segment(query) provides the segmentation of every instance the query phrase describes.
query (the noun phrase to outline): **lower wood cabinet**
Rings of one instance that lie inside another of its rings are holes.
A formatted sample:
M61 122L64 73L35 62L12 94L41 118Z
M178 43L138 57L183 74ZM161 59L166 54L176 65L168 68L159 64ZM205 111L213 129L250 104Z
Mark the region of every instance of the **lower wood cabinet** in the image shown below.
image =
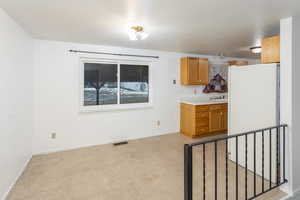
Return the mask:
M227 130L227 104L223 104L201 105L194 105L181 103L181 113L180 128L180 132L188 136L195 137L212 133L223 132Z
M222 131L227 130L227 104L221 104L217 105L213 105L209 106L209 131L212 132Z

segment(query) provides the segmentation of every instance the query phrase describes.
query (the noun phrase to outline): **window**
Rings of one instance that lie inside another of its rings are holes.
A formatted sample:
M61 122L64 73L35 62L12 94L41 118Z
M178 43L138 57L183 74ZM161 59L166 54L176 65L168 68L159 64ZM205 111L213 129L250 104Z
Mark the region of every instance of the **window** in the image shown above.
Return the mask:
M149 78L149 63L143 62L110 61L92 60L82 60L82 73L81 77L83 77L81 91L81 106L83 111L113 109L124 109L151 106Z
M149 100L149 79L148 81L149 76L149 72L148 66L144 65L125 65L121 64L120 67L120 103L122 104L135 103L147 103Z
M84 65L84 106L102 105L117 104L118 100L118 88L117 71L118 67L116 64L86 63Z

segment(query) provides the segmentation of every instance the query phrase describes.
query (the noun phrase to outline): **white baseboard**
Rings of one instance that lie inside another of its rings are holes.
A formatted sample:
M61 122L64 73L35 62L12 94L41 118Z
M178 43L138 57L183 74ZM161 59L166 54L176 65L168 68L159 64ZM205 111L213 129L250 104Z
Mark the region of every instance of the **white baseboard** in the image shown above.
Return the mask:
M91 147L100 145L111 144L115 142L117 140L115 140L111 139L113 140L104 141L100 143L89 144L77 145L71 147L57 148L53 150L39 151L33 153L33 156L38 155L45 155L47 154L61 152L73 150L78 150L76 149ZM166 132L162 133L160 132L145 136L140 137L124 138L124 139L129 141L134 140L142 139L151 137L160 136L171 134L175 134L178 133L179 135L179 131L174 131L170 132Z
M4 194L0 199L3 200L5 200L7 197L9 193L12 189L13 187L16 183L19 178L22 174L26 168L28 164L32 158L32 154L27 160L24 165L20 170L14 180L10 185L8 188L7 192L5 193Z
M300 200L300 188L296 189L293 193L292 191L288 196L281 199L282 200Z
M287 196L280 199L281 200L292 200L292 196Z
M289 195L293 194L292 193L291 188L290 190L289 182L285 184L281 186L280 185L280 190Z
M291 198L297 200L300 199L300 188L296 189L293 193L293 198Z

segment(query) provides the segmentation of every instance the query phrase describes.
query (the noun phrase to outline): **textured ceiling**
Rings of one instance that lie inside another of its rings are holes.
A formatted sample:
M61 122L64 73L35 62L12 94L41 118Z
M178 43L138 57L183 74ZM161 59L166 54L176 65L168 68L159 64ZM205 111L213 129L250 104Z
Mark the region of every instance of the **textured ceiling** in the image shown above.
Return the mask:
M53 40L94 44L111 45L138 48L162 50L192 53L215 54L222 52L227 56L250 57L254 56L249 51L249 47L257 44L261 38L279 33L279 19L300 13L300 0L252 0L248 1L240 0L191 0L187 1L181 0L53 0L49 1L39 0L0 0L0 6L35 38ZM143 41L129 41L127 34L128 28L133 25L142 25L150 35L148 39Z

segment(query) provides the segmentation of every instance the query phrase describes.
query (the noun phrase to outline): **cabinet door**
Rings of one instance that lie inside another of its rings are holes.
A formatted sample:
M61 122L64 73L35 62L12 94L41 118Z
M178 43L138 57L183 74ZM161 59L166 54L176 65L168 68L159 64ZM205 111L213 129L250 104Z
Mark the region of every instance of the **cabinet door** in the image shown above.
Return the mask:
M208 66L208 60L204 59L201 59L200 57L199 61L198 74L198 82L201 84L208 84L209 80L208 79L209 74L208 76L209 71Z
M182 133L189 136L193 136L195 134L194 127L195 119L194 115L193 106L188 104L185 104L181 103L180 107L181 111L180 120L180 129L181 133Z
M272 37L266 38L262 40L262 48L261 57L261 61L263 64L270 63L279 63L280 61L280 36L274 36Z
M227 117L228 114L227 109L225 110L223 110L222 115L222 130L227 130L228 126L228 115Z
M223 127L222 129L223 123L222 110L212 110L214 111L210 111L209 116L210 114L209 121L209 131L212 132L219 131L223 129Z
M181 84L186 85L204 85L208 83L209 82L208 77L208 70L209 72L208 65L208 59L206 58L186 57L182 58L181 59L181 65L180 69L181 73L180 78L181 76Z
M188 60L188 80L189 84L198 84L199 82L199 65L198 58L193 58L189 57Z

